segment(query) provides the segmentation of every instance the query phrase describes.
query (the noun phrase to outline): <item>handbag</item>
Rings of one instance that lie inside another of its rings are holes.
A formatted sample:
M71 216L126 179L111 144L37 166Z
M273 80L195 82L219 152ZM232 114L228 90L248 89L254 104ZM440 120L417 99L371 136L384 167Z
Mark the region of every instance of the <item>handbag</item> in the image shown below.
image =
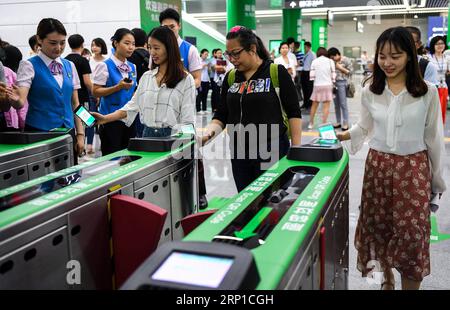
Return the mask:
M356 89L354 84L350 79L351 79L351 75L349 79L349 80L346 87L346 97L349 98L354 98Z

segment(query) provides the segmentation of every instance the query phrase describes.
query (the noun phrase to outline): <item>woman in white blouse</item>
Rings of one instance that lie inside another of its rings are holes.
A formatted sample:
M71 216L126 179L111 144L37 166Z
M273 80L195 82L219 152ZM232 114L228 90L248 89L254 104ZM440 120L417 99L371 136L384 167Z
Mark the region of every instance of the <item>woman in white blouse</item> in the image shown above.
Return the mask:
M193 77L184 69L175 35L168 27L157 27L152 30L148 39L148 46L152 59L152 65L151 70L145 73L142 77L136 92L131 100L124 106L115 112L105 115L93 113L99 124L103 124L123 119L129 127L138 113L141 121L144 126L143 137L166 137L171 135L173 130L177 125L194 124L195 112L195 94L196 90Z
M381 289L394 289L395 282L392 267L400 271L403 289L418 289L424 277L430 274L430 199L446 190L446 186L442 175L441 156L444 147L443 130L437 90L435 86L427 83L420 76L415 46L411 35L403 26L387 29L379 38L377 44L373 75L362 91L361 115L359 121L348 131L336 134L341 141L351 139L351 149L353 153L361 149L366 137L370 137L369 145L370 149L366 162L359 218L355 236L355 245L358 251L357 267L365 276L375 271L384 271L384 281ZM373 270L373 265L378 265L382 270Z
M289 46L287 42L282 42L280 45L279 50L280 56L275 59L274 62L276 64L282 65L287 69L293 80L293 82L296 75L296 61L295 64L289 56L288 57L289 50Z

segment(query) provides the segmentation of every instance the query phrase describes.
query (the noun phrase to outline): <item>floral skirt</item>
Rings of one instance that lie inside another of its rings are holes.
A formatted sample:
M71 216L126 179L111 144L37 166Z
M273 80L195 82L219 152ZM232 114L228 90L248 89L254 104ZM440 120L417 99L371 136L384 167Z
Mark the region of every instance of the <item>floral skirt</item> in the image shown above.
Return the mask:
M355 246L358 252L357 267L364 277L371 271L384 271L390 268L394 268L399 271L402 276L415 281L422 281L424 277L430 274L430 257L429 253L430 237L430 215L429 204L431 193L431 174L428 159L428 154L425 150L412 155L402 156L380 152L370 149L366 162L361 202L361 208L355 235ZM379 270L372 270L373 266L378 266Z

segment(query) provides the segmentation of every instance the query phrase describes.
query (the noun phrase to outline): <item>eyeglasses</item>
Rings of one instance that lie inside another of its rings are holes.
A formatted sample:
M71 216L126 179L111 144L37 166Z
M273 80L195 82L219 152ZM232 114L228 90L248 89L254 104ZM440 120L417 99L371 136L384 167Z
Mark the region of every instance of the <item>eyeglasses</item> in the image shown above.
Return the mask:
M436 43L435 45L447 45L443 42L438 42L440 43Z
M234 59L239 59L240 55L244 49L245 48L243 48L238 51L230 51L232 52L227 51L224 53L225 57L227 57L229 59L233 58Z

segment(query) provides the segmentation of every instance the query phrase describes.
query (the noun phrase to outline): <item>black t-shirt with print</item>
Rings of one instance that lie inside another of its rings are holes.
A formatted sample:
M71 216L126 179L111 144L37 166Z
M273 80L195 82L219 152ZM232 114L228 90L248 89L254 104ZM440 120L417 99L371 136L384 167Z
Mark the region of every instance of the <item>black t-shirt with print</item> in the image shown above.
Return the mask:
M81 87L78 91L78 95L80 104L84 104L88 102L89 102L89 93L87 88L84 82L83 75L87 74L91 74L91 68L88 60L80 55L78 54L72 53L64 58L74 63L75 67L76 67L80 82L80 87Z
M255 124L258 131L258 137L260 137L261 125L267 125L267 144L275 139L270 136L275 135L271 131L270 125L275 124L279 125L280 130L278 136L281 137L286 134L287 129L284 124L279 100L270 77L270 67L271 61L265 61L258 69L248 82L242 73L237 70L234 83L231 87L228 84L228 74L225 76L221 91L221 101L213 118L220 121L228 126L241 124L245 126L251 124ZM284 66L278 65L278 76L280 88L280 97L283 108L289 118L301 118L301 113L296 89L291 77ZM248 139L245 140L247 145Z

